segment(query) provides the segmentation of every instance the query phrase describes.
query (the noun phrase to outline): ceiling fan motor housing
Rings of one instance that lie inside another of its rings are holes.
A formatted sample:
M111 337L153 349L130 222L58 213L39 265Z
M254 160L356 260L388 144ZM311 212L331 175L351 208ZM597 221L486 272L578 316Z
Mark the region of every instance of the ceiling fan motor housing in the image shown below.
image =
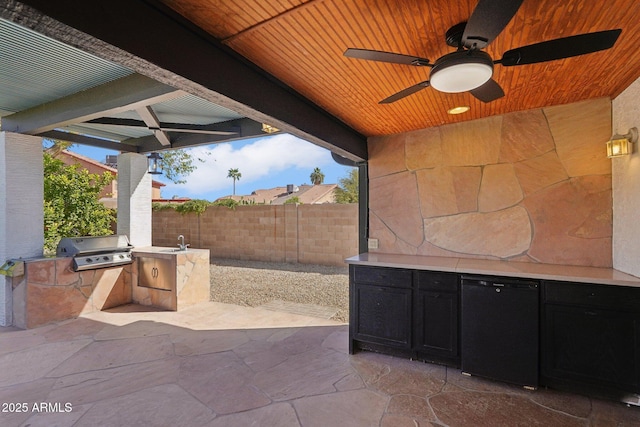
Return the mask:
M454 93L465 92L479 87L491 79L493 72L493 61L487 53L477 50L464 50L454 52L443 56L436 61L431 70L430 77L430 85L441 92Z

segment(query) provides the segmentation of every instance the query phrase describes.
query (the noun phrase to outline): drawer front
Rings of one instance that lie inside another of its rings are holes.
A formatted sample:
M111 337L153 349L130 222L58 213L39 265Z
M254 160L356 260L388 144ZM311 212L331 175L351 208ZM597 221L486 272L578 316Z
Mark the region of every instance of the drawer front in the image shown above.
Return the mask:
M554 282L550 281L544 283L545 295L545 302L550 303L557 303L588 306L640 312L640 288L627 287L621 286L589 284L566 282Z
M426 271L418 271L418 289L449 292L458 292L458 275L454 273L436 272Z
M359 283L398 287L410 288L412 284L412 271L408 270L382 267L354 266L353 271L353 278L354 282Z

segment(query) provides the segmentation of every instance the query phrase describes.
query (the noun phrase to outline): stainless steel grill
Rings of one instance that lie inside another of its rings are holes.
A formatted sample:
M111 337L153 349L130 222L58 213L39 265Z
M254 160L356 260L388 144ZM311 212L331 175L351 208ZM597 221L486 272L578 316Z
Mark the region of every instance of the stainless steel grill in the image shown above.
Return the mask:
M132 263L132 259L131 250L133 247L129 242L126 235L112 235L108 236L76 237L65 238L61 239L57 247L56 254L60 257L73 257L73 267L74 271L81 271L123 265Z

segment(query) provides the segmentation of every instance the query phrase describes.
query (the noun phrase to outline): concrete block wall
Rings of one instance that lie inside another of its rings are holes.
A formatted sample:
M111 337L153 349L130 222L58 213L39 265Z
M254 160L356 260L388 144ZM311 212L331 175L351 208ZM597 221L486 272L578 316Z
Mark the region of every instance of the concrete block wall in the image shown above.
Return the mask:
M195 248L209 249L212 257L278 262L285 262L328 265L344 265L344 258L358 254L358 205L344 205L325 204L319 205L241 206L234 210L223 207L210 207L201 215L190 214L182 215L170 209L153 212L153 246L176 246L178 234L184 235L186 242Z
M298 205L298 262L326 265L340 265L344 264L344 258L358 254L358 206L354 204L345 205L339 204L328 204L324 205Z

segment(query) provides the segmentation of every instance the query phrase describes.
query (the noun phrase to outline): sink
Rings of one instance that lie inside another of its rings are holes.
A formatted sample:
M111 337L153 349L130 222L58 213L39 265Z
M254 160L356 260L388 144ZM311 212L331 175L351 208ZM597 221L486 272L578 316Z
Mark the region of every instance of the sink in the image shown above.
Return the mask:
M188 250L189 249L182 250L178 248L171 248L169 249L163 249L159 251L161 252L166 253L170 253L187 252Z

